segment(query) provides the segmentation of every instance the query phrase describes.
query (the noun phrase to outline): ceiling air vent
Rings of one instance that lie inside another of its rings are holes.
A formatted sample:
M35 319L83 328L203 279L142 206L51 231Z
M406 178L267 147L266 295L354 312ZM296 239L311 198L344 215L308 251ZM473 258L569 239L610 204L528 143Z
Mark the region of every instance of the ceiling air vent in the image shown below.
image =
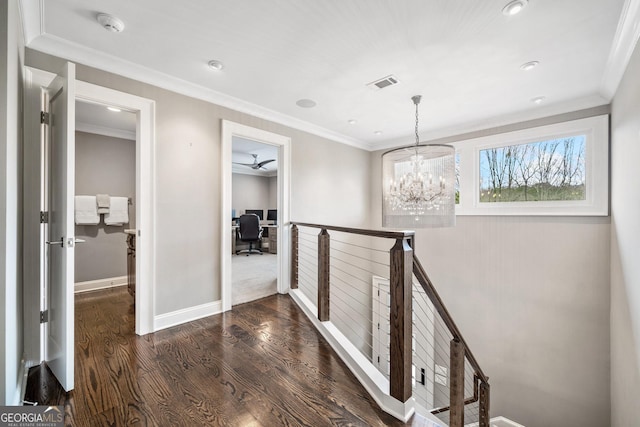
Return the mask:
M385 88L399 83L398 79L394 76L390 75L372 82L366 85L369 87L375 90L377 90Z

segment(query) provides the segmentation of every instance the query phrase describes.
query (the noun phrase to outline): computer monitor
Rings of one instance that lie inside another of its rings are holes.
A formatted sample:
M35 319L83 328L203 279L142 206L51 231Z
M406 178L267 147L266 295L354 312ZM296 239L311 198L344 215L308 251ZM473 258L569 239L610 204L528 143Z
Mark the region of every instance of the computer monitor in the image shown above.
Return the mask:
M277 220L277 210L275 209L269 209L267 212L267 220L276 222Z
M246 211L245 209L245 214L255 214L260 218L258 219L263 220L264 210L253 210L247 209Z

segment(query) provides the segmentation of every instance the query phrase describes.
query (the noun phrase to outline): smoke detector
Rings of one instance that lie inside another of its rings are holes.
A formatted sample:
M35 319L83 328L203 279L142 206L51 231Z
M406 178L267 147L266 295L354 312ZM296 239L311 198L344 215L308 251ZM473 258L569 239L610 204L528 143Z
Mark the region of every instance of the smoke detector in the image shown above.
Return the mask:
M125 27L124 22L116 17L107 14L101 13L97 15L97 20L107 31L118 33L123 31Z

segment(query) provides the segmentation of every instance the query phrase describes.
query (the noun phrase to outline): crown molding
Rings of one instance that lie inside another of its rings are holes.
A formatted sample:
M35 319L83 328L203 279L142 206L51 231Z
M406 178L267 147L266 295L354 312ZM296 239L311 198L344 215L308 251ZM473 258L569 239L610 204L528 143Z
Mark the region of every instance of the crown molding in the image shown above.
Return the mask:
M631 57L634 51L640 36L640 0L626 0L624 4L610 52L601 83L600 90L604 98L608 101L612 100L623 77Z
M135 141L136 139L136 133L131 131L107 127L86 123L80 122L76 122L76 131L77 131L105 136L123 139Z
M23 36L25 45L29 45L31 41L45 33L44 24L44 0L19 0L19 8L23 26Z
M187 96L198 99L256 117L316 135L331 140L365 150L371 150L370 144L341 134L322 127L222 93L137 64L122 59L46 33L35 38L28 44L29 48L85 65L158 87Z
M524 129L541 125L540 122L554 121L556 116L567 115L562 120L571 120L576 117L584 117L589 114L590 109L598 110L596 114L605 114L609 112L609 102L599 95L593 95L574 100L542 106L533 111L527 110L468 123L428 131L420 133L420 142L446 143L478 137ZM391 149L413 144L415 140L411 135L405 137L384 141L376 145L373 150Z

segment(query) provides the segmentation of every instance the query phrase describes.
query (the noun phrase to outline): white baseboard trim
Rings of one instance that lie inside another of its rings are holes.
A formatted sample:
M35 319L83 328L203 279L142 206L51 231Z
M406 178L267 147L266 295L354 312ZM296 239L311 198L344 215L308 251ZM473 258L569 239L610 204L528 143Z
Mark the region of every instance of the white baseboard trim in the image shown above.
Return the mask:
M298 289L292 289L289 294L331 346L363 386L383 410L403 422L407 422L414 412L414 399L410 399L404 403L397 400L389 395L389 382L361 352L330 322L320 322L317 317L317 312L313 303Z
M157 331L185 323L202 318L217 314L222 313L222 301L218 300L210 303L207 303L155 316L154 321L154 331Z
M103 289L114 287L127 285L127 276L118 276L120 277L115 277L95 280L75 283L74 290L75 293L79 293Z
M498 416L500 417L495 417L490 419L490 426L495 427L526 427L523 425L515 422L503 416ZM466 424L465 427L478 427L479 423L473 423L471 424Z

